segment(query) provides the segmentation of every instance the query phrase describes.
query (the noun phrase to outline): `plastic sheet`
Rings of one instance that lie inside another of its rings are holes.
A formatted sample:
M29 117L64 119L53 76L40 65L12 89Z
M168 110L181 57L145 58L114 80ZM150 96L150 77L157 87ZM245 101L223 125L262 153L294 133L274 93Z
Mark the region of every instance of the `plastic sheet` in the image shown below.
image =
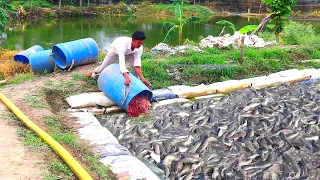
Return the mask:
M214 37L210 35L207 37L201 40L199 44L200 48L210 48L215 47L224 48L230 46L238 47L239 45L240 40L242 36L245 36L244 43L245 46L256 47L264 47L273 44L277 44L277 42L275 41L266 42L261 38L255 35L245 35L241 34L237 31L231 36L230 34L226 34L222 36L218 37Z
M159 180L159 179L145 164L140 161L135 157L131 156L110 156L100 159L100 162L107 166L109 165L111 166L111 170L112 172L117 174L123 172L129 172L129 178L132 179L144 179L142 178L153 180Z
M99 144L114 143L118 144L119 143L118 141L109 130L101 126L96 126L91 125L78 129L80 139L84 139L90 141L92 145L93 144Z
M103 108L95 107L91 107L76 109L68 109L69 112L86 112L91 113L95 115L99 115L118 112L124 111L124 109L118 106L112 106L110 107L106 107L108 108L102 107Z
M157 102L163 100L176 98L180 97L177 94L168 89L164 88L163 89L159 89L153 90L152 89L153 95L151 102Z
M189 45L185 45L177 46L172 48L168 45L164 43L160 43L151 49L151 52L154 54L163 54L170 55L180 52L178 53L183 53L187 51L187 50L202 51L201 49L196 46Z
M112 156L127 155L132 156L132 154L126 148L119 144L115 143L107 143L109 144L100 145L99 147L95 148L94 147L94 151L100 155L100 158L103 158L108 156Z
M99 122L96 118L92 113L84 112L73 112L75 113L71 113L71 117L76 118L77 118L77 123L81 124L82 125L87 125L98 126L99 128L100 124Z
M157 107L166 105L176 103L182 102L186 102L190 101L190 100L183 98L174 98L176 99L171 99L160 101L159 102L154 104L153 107L153 109L156 109Z
M228 80L230 81L225 81L208 85L209 88L212 89L216 89L217 93L222 93L220 94L228 93L234 91L240 90L251 87L252 86L251 82L243 80L238 81L236 80Z
M187 98L192 98L200 96L204 96L213 94L217 93L217 90L213 88L213 89L208 86L201 84L202 85L195 86L193 87L181 85L167 87L175 93L180 97Z

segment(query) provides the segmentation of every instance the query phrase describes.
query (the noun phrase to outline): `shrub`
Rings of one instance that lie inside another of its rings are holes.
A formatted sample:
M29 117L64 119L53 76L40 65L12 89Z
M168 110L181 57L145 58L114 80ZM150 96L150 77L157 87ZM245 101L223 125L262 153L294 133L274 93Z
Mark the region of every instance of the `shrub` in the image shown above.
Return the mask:
M311 24L307 23L301 23L290 21L287 23L286 23L283 29L284 41L286 44L299 45L311 44L316 37L314 28Z
M264 41L270 41L277 40L277 38L275 34L271 32L265 31L261 32L260 31L258 35L259 37L264 39Z

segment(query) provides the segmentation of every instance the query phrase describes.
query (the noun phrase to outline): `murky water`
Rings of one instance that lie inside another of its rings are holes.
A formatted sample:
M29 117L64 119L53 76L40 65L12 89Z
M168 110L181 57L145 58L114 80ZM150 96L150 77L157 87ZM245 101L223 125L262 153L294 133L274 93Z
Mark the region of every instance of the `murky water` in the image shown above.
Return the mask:
M104 18L101 17L97 18L78 18L56 19L33 21L16 22L9 25L12 29L2 36L0 38L0 46L6 48L13 50L18 50L25 49L37 44L40 45L46 49L50 49L54 44L66 42L88 37L95 39L101 49L105 50L116 37L123 36L130 36L136 30L141 30L145 31L147 38L145 42L145 47L150 48L163 41L166 34L161 32L163 22L172 20L161 20L156 18L146 17L108 17ZM209 35L218 36L222 28L215 25L216 22L223 19L229 20L235 24L237 29L249 24L258 24L261 20L253 18L245 18L237 16L226 17L216 16L206 22L195 24L191 24L184 27L183 38L191 40L195 42L199 42L199 36L205 37ZM177 32L169 44L178 45L178 33ZM320 22L311 22L316 26L320 29Z

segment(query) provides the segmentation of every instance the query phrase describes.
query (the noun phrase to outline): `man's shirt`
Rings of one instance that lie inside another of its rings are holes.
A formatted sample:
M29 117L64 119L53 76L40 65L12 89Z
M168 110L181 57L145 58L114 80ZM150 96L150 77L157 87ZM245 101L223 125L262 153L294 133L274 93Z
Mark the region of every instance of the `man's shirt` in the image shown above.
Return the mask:
M134 59L133 66L140 66L141 68L141 57L143 50L143 46L138 47L140 48L135 48L132 52L131 48L132 38L128 37L117 37L112 43L109 49L109 51L110 51L118 55L119 59L119 63L120 71L123 73L128 71L125 64L125 56L128 55L132 54L134 55Z

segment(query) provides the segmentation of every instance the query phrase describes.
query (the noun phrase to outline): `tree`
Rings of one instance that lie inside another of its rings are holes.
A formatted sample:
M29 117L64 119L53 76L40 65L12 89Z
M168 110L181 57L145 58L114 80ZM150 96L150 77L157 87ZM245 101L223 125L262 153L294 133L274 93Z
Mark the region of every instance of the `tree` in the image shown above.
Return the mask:
M232 22L225 20L221 20L217 22L216 23L216 24L224 26L219 36L222 34L226 26L227 27L231 29L232 29L233 33L234 33L236 29L234 24ZM240 64L243 64L244 60L244 45L245 35L241 35L243 36L240 36L240 43L239 41L238 45L240 48ZM258 25L247 25L238 30L240 34L246 34L255 30L258 28Z
M285 17L290 15L292 11L292 7L297 4L297 0L262 0L264 4L266 4L271 14L263 19L259 26L256 30L252 32L252 34L256 34L261 31L264 27L270 20L274 19L278 22L278 26L276 29L280 30L281 26L282 17Z
M185 18L182 7L183 6L178 3L175 6L175 16L179 22L179 24L177 25L171 22L166 22L164 23L161 31L164 29L168 30L167 34L163 42L167 43L170 40L177 29L179 30L179 45L183 44L182 43L182 38L183 26L190 23L199 21L200 19L199 17L191 16L193 17Z
M5 26L9 21L8 22L9 14L7 13L16 13L17 11L15 8L8 3L3 1L4 0L0 0L0 32L3 32L5 28Z

